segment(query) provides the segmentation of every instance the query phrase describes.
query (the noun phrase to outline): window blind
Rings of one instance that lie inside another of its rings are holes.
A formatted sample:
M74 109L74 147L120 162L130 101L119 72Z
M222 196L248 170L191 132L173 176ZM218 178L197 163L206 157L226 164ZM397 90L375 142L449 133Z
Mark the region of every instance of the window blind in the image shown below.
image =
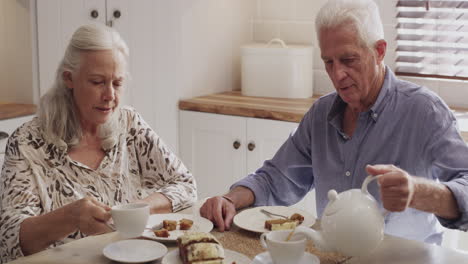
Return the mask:
M397 3L397 28L396 73L400 75L421 76L468 80L468 1L438 1L416 0L399 0Z

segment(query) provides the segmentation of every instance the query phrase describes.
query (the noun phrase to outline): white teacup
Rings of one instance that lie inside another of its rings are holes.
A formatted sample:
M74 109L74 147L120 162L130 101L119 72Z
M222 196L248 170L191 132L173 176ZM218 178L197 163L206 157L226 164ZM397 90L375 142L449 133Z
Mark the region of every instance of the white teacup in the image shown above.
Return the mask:
M116 230L120 233L122 237L127 238L137 237L141 235L146 227L149 216L149 205L144 203L135 203L131 204L116 205L112 207L111 212L112 218L114 222Z
M269 251L271 257L274 264L283 264L300 263L301 259L303 258L306 246L307 241L304 235L298 234L294 234L287 242L286 240L291 232L293 230L278 230L262 234L260 238L261 245Z

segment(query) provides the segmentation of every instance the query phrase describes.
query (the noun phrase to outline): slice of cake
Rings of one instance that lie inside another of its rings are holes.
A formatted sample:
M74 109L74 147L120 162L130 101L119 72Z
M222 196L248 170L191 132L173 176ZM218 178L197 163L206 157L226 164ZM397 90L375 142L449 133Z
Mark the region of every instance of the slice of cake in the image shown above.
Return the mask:
M284 230L293 229L297 226L297 222L295 221L289 221L279 224L273 224L271 225L271 229L272 231L279 230Z
M302 215L298 213L293 213L295 214L291 215L289 219L291 220L298 221L298 224L302 224L302 223L304 220L304 216L302 216Z
M163 220L163 228L169 230L167 231L171 231L176 230L177 226L177 221L173 220Z
M264 226L266 229L271 230L294 229L292 228L296 227L297 223L295 220L287 219L273 219L271 220L266 220Z
M212 235L208 233L200 232L189 232L179 237L178 237L177 241L179 249L179 254L183 264L223 264L223 260L225 256L223 247L217 239Z
M169 237L170 235L168 231L169 230L162 228L164 229L154 230L153 229L154 234L158 237Z
M181 230L188 230L192 227L193 223L193 221L192 220L183 218L179 221L180 229Z

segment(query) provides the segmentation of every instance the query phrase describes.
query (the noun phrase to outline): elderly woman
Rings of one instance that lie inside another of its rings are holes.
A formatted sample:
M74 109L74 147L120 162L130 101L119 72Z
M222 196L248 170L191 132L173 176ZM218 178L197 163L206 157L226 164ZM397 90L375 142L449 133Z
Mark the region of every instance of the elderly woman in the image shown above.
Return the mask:
M133 109L119 107L120 98L128 76L127 68L128 48L116 30L97 24L80 27L74 34L57 71L54 86L41 99L38 116L22 126L8 139L4 166L0 179L0 262L4 262L86 236L110 231L106 223L110 218L110 206L138 201L149 203L152 213L177 211L192 204L197 198L195 180L182 163L164 144L160 138Z

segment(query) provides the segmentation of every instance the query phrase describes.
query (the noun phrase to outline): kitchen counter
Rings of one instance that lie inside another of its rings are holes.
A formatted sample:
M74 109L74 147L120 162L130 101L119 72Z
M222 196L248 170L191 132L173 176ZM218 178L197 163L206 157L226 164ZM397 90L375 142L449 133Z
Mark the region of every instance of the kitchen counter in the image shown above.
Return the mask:
M183 100L179 101L179 109L185 110L212 113L238 116L258 118L292 122L299 122L312 105L319 97L315 96L310 98L299 99L279 98L255 97L244 96L238 91L231 91ZM468 109L458 108L453 108L454 113L458 120L460 125L461 134L465 141L468 142Z
M0 120L10 119L13 118L25 116L35 114L37 109L37 106L33 104L28 104L8 103L0 103Z
M259 118L293 122L299 122L311 106L319 97L301 99L275 98L243 96L239 91L233 91L192 98L193 99L181 100L179 103L179 109L186 110L213 113L239 116Z

